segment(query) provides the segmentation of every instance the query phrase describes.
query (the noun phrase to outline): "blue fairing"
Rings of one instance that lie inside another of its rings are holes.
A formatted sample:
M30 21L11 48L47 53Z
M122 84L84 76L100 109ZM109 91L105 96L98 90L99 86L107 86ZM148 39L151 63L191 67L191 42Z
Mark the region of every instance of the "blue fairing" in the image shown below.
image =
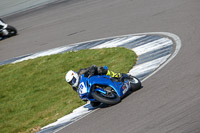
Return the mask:
M122 86L123 86L125 85L121 82L117 82L113 80L110 76L104 75L100 75L89 77L91 78L84 77L84 75L82 75L81 74L79 87L78 91L79 95L82 100L86 100L95 101L92 96L90 91L91 91L92 86L95 85L102 85L109 86L115 90L119 97L122 97L123 95L123 91ZM101 88L97 88L97 89L94 90L97 91L98 91L102 93L103 94L107 93L102 89Z
M117 82L113 80L111 80L111 77L106 75L101 75L103 76L95 76L91 77L88 81L88 84L91 86L96 84L100 85L104 85L112 87L117 93L120 97L123 95L120 91L122 86L124 85L120 82Z

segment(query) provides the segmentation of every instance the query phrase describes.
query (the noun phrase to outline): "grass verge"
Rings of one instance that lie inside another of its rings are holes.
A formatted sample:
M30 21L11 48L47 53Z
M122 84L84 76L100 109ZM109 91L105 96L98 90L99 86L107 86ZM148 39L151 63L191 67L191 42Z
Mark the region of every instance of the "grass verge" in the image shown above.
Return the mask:
M84 104L85 104L71 88L65 80L65 75L67 71L71 69L77 71L81 68L85 68L90 66L94 64L98 66L102 66L107 65L109 69L114 71L119 72L127 73L132 67L136 61L136 56L134 52L125 48L110 48L104 49L83 50L76 52L67 52L65 53L42 57L31 60L24 61L19 63L0 66L0 132L4 133L31 132L57 120L59 118L71 112L76 108Z

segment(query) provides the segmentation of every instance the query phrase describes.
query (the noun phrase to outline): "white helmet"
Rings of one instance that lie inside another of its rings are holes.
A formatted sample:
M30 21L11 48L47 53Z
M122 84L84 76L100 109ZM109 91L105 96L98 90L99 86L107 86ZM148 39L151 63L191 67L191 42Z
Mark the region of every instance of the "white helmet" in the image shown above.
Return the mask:
M68 71L65 77L66 81L71 85L74 87L77 87L79 82L79 77L77 73L71 70L69 71Z

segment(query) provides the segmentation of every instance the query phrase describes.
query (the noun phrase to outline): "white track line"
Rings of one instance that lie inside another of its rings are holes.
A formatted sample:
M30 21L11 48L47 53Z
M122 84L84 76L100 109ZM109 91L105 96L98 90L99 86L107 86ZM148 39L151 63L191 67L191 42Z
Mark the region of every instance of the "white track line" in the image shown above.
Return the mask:
M116 47L123 44L133 41L142 37L144 37L144 35L142 36L137 36L129 37L117 38L115 39L102 44L94 47L91 49L105 48L109 48Z
M173 39L173 40L175 44L175 49L173 53L170 57L169 59L168 59L162 64L153 72L141 81L143 82L144 81L156 73L166 65L177 55L180 50L182 45L181 42L180 38L176 35L171 33L163 32L157 32L158 34L167 36L172 39Z
M32 55L21 59L13 62L14 63L21 62L26 60L33 59L44 56L56 54L69 49L73 46L64 46L66 47L61 47L52 49L45 51L37 53L36 53Z
M173 44L172 41L166 38L161 38L161 39L153 41L144 45L140 46L137 47L132 49L134 52L135 50L135 53L139 56L143 54L151 51L160 49L164 47L169 46Z
M140 75L147 73L152 72L157 68L161 65L160 64L164 63L167 59L168 57L169 59L170 54L168 55L154 60L141 64L136 66L132 68L129 72L129 74L133 75L137 77Z

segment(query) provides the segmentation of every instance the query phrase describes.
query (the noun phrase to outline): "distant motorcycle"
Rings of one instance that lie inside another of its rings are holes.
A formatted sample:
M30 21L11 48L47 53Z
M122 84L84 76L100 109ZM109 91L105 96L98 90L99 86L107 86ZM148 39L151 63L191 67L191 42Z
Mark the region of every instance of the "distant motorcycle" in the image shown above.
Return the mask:
M79 95L82 100L87 100L91 101L92 104L90 105L98 105L101 103L112 105L119 103L124 96L130 91L135 91L140 89L141 88L141 84L140 80L133 76L125 74L123 76L123 80L119 80L106 75L101 75L93 76L89 78L88 77L84 77L84 73L80 78L80 82L78 90Z
M5 23L1 18L0 20L0 40L2 40L2 39L16 35L17 35L17 29L14 27Z

